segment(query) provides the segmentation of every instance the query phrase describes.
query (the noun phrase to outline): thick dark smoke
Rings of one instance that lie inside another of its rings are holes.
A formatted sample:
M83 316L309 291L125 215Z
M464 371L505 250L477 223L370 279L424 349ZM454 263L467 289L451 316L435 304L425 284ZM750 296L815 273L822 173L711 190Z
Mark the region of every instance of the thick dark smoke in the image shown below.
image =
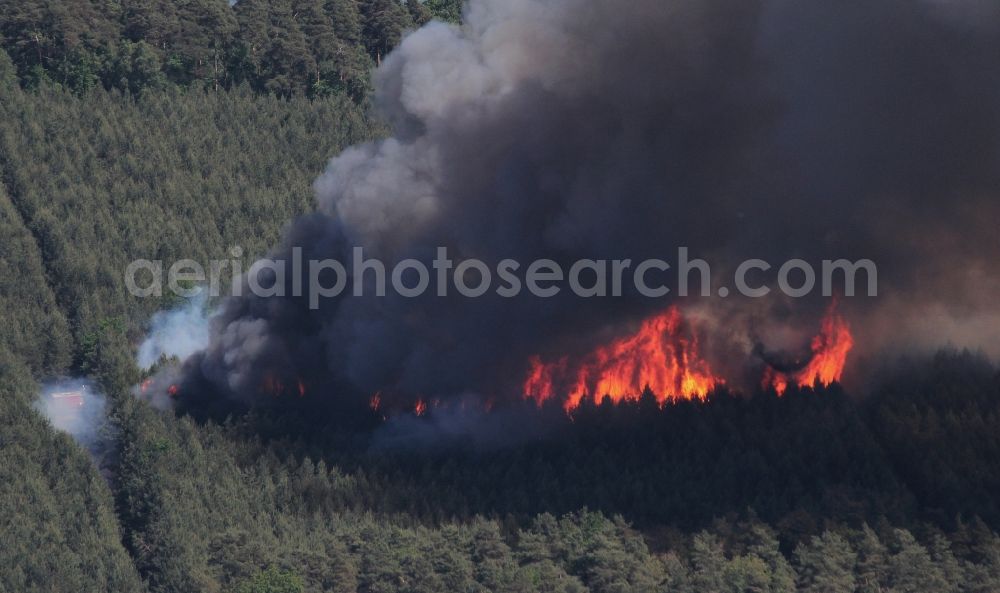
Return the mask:
M722 284L743 259L869 259L879 264L879 298L844 299L840 307L855 328L860 356L905 345L937 344L950 340L978 345L997 343L1000 316L995 295L1000 254L1000 6L991 0L471 0L461 29L434 22L408 36L376 74L378 104L395 131L390 139L345 150L316 183L318 212L295 222L272 258L289 259L292 246L303 246L305 258L334 258L350 263L352 245L390 263L409 257L430 261L439 245L461 258L575 261L580 258L675 259L678 245L713 264L713 277ZM312 398L365 404L379 390L387 407L419 398L516 398L529 356L582 352L672 302L638 297L582 299L564 292L555 298L406 298L391 296L328 300L311 312L306 298L229 298L215 320L210 347L188 361L183 391L201 399L261 402L263 384L276 378L285 386L301 380ZM689 303L693 316L707 320L704 346L719 369L754 361L754 337L796 326L810 333L827 302L821 298L747 300L733 297Z

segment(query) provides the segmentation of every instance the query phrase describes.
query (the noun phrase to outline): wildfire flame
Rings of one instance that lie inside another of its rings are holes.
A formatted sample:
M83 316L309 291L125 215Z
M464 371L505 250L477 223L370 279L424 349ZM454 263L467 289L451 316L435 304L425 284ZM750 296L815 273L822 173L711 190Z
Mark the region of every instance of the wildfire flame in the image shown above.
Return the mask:
M836 302L834 302L823 319L819 333L811 340L810 347L812 355L809 361L802 369L789 373L783 373L768 367L763 382L764 388L773 387L779 395L783 394L791 383L803 387L809 387L818 384L825 386L840 381L845 367L847 357L853 346L854 342L848 323L836 313Z
M581 360L570 360L567 356L553 362L545 363L537 356L531 358L529 371L523 386L526 396L535 399L540 405L555 395L557 391L569 393L563 407L568 411L574 410L588 394L596 402L606 396L616 403L623 400L639 398L644 388L651 389L660 404L672 399L705 399L710 391L725 381L714 375L706 361L699 357L697 339L686 332L678 308L672 307L666 311L646 320L635 334L618 339L607 345L599 347Z
M676 306L645 320L633 334L618 338L579 357L564 356L547 362L537 355L529 358L529 367L523 383L523 393L527 399L533 399L539 406L554 397L565 395L563 407L568 414L578 408L586 397L599 404L606 396L614 403L639 400L648 387L660 405L679 400L705 400L715 388L726 384L726 380L713 372L710 364L701 356L697 337ZM768 365L761 383L765 389L772 388L780 395L791 385L808 386L819 384L826 386L840 380L844 370L846 359L854 344L847 322L837 314L834 301L823 320L820 331L810 342L810 358L799 370L782 372ZM431 407L441 407L443 402L435 398L428 400L420 395L412 405L412 413L418 417L425 416ZM286 385L270 373L263 378L262 390L274 396L285 395ZM384 404L382 390L371 394L368 404L373 412L381 414ZM299 396L305 396L307 388L302 379L296 379L294 385ZM488 411L493 408L494 401L490 398L483 406ZM178 387L170 386L169 392L175 396Z
M300 378L295 378L293 386L290 390L284 381L278 378L272 373L268 373L263 378L261 382L261 391L275 397L284 396L290 392L300 398L306 395L307 388L305 382Z

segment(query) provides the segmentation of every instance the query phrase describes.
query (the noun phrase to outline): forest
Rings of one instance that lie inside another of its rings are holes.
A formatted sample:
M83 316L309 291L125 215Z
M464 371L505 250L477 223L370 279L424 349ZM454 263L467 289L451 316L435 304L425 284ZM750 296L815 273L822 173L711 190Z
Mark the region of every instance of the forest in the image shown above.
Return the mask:
M179 306L178 298L134 299L120 280L128 261L141 257L211 259L240 245L247 264L276 244L288 220L313 208L311 185L329 157L347 146L385 135L386 127L370 111L370 72L410 28L435 18L456 23L462 16L455 0L240 0L231 6L222 0L89 0L0 2L0 368L0 592L294 593L298 592L849 593L996 592L1000 586L1000 369L977 353L949 350L927 359L901 361L866 393L847 393L837 385L741 395L720 390L707 401L658 405L650 393L629 405L585 405L570 418L554 409L548 431L502 446L481 446L470 437L432 443L392 442L392 426L373 416L348 433L293 405L222 416L158 410L133 395L144 375L134 357L153 313ZM85 448L47 423L34 404L42 383L68 376L89 378L109 399L99 444ZM434 422L435 410L408 422Z
M435 18L451 22L460 20L460 0L397 1L387 0L241 0L231 5L224 0L194 0L182 3L169 0L95 0L22 2L5 0L0 5L0 44L15 64L20 84L32 89L48 82L80 93L99 87L136 94L161 91L169 87L223 89L245 85L257 91L286 97L342 95L361 103L370 91L370 69L399 42L404 32Z

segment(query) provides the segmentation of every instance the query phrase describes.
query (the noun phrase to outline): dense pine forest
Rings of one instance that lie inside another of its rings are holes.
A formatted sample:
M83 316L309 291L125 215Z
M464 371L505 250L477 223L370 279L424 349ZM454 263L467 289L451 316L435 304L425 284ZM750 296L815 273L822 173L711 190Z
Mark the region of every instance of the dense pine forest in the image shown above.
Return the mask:
M132 394L144 376L134 359L152 313L180 305L176 298L134 299L127 294L121 273L135 257L217 259L240 245L247 263L277 242L287 221L313 208L311 185L330 157L346 146L384 135L386 126L370 114L371 71L409 29L435 18L456 23L462 15L455 0L240 0L231 6L223 0L89 0L21 2L1 0L0 7L0 416L0 593L107 591L276 593L313 592L792 592L994 592L1000 590L1000 370L974 353L949 351L927 360L902 361L866 393L846 393L838 386L745 396L719 392L708 402L658 406L651 394L630 405L583 406L571 419L557 410L542 411L557 418L545 433L502 446L483 445L464 435L451 442L393 442L392 429L374 416L349 433L294 406L225 417L158 411ZM85 448L49 425L33 405L42 383L67 376L88 377L108 398L108 418L97 445Z
M361 103L370 89L370 68L398 43L405 31L435 18L459 21L461 3L457 0L406 1L386 0L246 0L229 4L224 0L193 0L185 3L166 0L99 0L18 2L6 0L1 4L0 43L16 65L18 80L32 89L48 82L81 93L100 87L138 94L174 86L217 89L245 85L257 91L284 96L301 95L316 96L343 95Z

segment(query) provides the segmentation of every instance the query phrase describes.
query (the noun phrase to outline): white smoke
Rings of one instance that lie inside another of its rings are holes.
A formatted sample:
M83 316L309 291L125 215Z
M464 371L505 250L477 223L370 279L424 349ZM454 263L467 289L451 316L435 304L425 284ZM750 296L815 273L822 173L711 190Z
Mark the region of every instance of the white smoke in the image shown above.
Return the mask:
M151 319L149 333L138 349L137 362L141 369L146 370L151 368L163 357L171 358L175 357L182 361L206 347L209 341L209 319L211 315L207 306L207 298L204 292L190 299L182 306L173 310L157 312Z
M44 385L34 407L46 417L53 427L72 436L77 442L92 450L100 441L106 418L105 412L106 398L88 381L80 379L72 379Z

